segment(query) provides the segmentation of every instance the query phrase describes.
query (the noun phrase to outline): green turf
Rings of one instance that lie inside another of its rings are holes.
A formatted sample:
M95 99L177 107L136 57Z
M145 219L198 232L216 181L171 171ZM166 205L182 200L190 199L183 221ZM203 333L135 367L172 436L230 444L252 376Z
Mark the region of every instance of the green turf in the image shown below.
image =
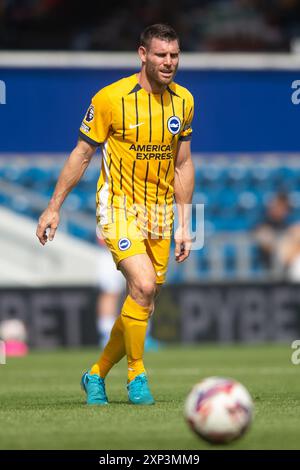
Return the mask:
M91 364L98 354L96 350L80 350L48 352L33 352L26 358L9 358L6 365L0 365L0 449L212 449L190 431L183 418L182 411L184 400L191 386L202 378L213 375L230 376L240 380L249 390L255 401L255 417L252 427L245 437L231 445L216 447L231 449L300 449L299 429L300 425L300 366L292 365L290 359L292 351L289 345L273 346L211 346L166 348L158 353L148 353L146 359L152 392L157 401L154 407L138 407L128 404L125 385L126 379L126 365L124 361L112 370L107 380L107 391L110 401L108 407L89 407L85 405L85 398L79 387L80 374Z

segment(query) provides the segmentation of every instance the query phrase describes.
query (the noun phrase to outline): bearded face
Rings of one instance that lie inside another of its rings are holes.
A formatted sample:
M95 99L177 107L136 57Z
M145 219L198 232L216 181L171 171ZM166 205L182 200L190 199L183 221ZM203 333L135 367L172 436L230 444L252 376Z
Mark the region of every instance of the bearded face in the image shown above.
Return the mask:
M169 85L173 80L177 70L179 61L179 46L177 41L169 41L153 38L150 43L148 48L140 47L140 56L142 60L148 80L155 83L160 87Z

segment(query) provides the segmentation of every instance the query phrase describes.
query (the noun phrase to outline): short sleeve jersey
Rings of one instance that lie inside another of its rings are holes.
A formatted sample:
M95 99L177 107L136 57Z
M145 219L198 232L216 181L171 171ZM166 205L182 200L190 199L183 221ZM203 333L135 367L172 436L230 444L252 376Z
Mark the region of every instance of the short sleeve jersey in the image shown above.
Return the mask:
M137 214L148 231L159 234L161 229L173 220L174 166L179 141L190 140L192 135L192 122L194 111L193 97L187 89L173 82L166 89L163 94L149 93L138 84L137 74L118 81L100 90L93 98L80 127L80 138L96 146L101 146L103 156L101 173L97 184L97 214L100 225L111 223L121 214L126 218L130 214Z

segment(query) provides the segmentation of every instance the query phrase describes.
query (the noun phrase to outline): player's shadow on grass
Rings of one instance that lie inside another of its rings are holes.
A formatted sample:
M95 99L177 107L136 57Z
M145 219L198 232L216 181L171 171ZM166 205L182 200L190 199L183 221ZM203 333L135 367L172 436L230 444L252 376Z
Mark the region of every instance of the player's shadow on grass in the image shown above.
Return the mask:
M133 408L144 409L148 408L152 408L152 405L149 406L145 405L135 405L131 403L127 400L126 399L124 400L109 400L109 401L108 405L105 405L104 408L106 408L110 406L111 405L120 405L129 406ZM155 403L157 405L163 403L170 403L166 400L156 400ZM96 407L100 405L87 405L85 404L87 403L83 402L78 403L81 405L88 406L94 406ZM99 406L103 407L102 405Z
M131 407L138 408L144 408L142 409L148 408L152 408L153 406L165 403L170 403L170 401L166 400L157 400L156 398L154 405L136 405L131 403L127 400L109 400L109 406L110 404L117 405L127 405Z
M82 401L77 401L77 404L87 407L92 407L107 408L111 405L124 405L128 404L128 402L119 400L109 400L109 401L108 405L96 405L98 404L92 405L93 404L87 405L87 403L86 402L81 400Z

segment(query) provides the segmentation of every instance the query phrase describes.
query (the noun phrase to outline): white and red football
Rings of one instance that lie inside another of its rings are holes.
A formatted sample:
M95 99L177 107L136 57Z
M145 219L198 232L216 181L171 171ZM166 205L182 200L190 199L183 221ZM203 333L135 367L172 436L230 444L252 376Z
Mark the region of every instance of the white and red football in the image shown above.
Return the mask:
M195 385L187 397L185 404L184 414L187 421L194 432L199 436L210 443L221 444L228 443L241 437L249 427L252 419L253 411L253 403L250 395L246 388L238 382L230 378L214 377L209 377Z

